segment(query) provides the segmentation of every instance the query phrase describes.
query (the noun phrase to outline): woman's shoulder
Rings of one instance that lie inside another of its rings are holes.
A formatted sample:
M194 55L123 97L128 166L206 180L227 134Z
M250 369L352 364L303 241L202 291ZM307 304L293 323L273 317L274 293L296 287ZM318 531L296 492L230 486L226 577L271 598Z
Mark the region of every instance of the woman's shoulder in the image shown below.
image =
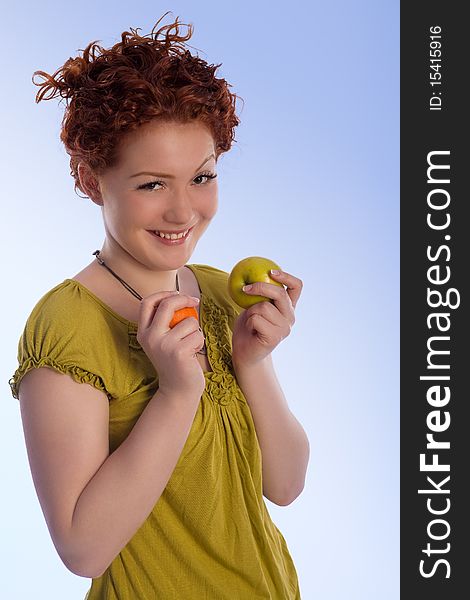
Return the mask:
M116 320L110 315L79 286L72 280L64 280L43 294L36 303L28 316L18 343L18 367L9 382L14 397L18 399L18 390L21 379L31 368L47 366L72 376L76 381L89 383L113 397L119 393L120 373L127 370L115 368L121 358L127 359L129 351L129 342L127 329L124 325L122 332L116 332Z
M99 329L107 317L106 312L85 290L72 279L65 279L43 294L34 305L26 321L26 329L42 330L44 334L48 333L52 334L56 330L60 330L61 334L65 332L86 334L86 332Z
M203 276L218 279L223 279L225 276L228 277L228 272L213 266L206 264L197 263L193 263L188 265L188 266L196 268Z
M66 279L47 291L35 302L27 320L29 322L42 318L53 317L57 318L66 317L73 319L79 317L76 308L80 311L80 303L78 303L74 291ZM73 305L77 303L77 308Z
M47 311L53 311L60 310L66 306L70 306L74 304L80 305L79 299L76 294L75 288L70 284L72 280L66 279L45 292L36 302L31 312L31 315L35 315Z

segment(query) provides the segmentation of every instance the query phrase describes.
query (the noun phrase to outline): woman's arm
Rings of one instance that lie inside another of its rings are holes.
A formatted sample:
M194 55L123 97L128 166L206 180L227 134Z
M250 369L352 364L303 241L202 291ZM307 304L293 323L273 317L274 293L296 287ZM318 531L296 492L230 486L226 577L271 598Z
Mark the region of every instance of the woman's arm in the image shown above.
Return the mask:
M234 359L233 364L237 380L248 402L253 418L262 454L263 493L270 501L283 506L288 505L299 496L304 486L310 450L308 438L304 430L289 408L276 376L270 354L254 365L238 365Z
M19 399L28 455L36 491L54 544L62 560L69 570L80 576L94 578L99 577L133 536L149 515L164 489L175 467L190 431L201 398L166 396L159 389L148 403L128 436L114 452L109 455L109 401L105 394L90 385L76 382L70 377L49 368L42 367L28 371L21 383Z

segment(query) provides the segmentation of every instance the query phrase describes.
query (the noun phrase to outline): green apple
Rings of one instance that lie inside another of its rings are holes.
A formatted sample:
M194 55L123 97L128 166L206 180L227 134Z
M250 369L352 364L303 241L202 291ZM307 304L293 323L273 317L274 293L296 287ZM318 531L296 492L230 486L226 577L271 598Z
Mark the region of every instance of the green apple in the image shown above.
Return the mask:
M273 300L264 296L246 293L242 290L243 286L257 282L264 282L283 287L281 283L270 278L270 269L276 269L280 270L280 268L276 263L269 259L257 256L252 256L239 261L233 268L228 279L228 292L236 304L245 309L259 302L269 301Z

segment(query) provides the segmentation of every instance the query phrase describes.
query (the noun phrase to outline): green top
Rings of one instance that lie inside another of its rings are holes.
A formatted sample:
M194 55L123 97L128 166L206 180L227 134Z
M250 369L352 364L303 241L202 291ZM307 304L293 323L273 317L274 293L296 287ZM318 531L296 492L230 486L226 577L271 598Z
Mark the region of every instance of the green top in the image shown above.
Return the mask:
M206 384L190 432L172 475L149 516L101 577L93 579L85 600L299 600L300 596L297 574L284 537L271 519L263 498L261 453L252 416L245 397L236 380L231 359L231 342L234 321L242 309L233 302L227 291L228 272L206 265L188 265L197 279L201 293L200 324L205 336L211 372L205 372ZM110 454L118 447L129 433L158 387L158 375L136 338L137 324L124 319L76 280L66 279L43 296L31 312L19 342L18 355L19 367L9 381L13 396L18 400L18 386L23 375L32 368L47 366L68 374L76 381L90 384L106 393L109 400L109 440Z

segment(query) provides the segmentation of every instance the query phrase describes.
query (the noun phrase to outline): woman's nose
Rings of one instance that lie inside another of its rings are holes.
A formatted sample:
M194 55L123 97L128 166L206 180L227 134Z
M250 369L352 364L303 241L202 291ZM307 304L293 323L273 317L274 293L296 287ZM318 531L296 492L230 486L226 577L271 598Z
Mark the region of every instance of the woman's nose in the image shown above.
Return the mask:
M185 192L175 192L170 198L165 211L165 219L170 222L186 224L191 221L193 210L189 197Z

